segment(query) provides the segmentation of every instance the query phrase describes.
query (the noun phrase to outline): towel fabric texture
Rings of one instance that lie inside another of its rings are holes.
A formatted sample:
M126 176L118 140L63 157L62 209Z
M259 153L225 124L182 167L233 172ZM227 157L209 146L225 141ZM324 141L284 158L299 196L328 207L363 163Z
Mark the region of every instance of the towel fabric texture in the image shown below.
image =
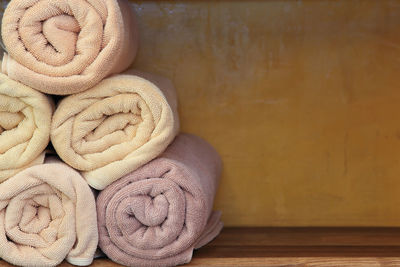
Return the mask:
M60 103L53 116L51 131L51 141L59 156L68 164L76 169L81 170L83 175L89 184L100 191L116 180L133 171L161 154L172 141L179 131L179 122L175 89L169 80L146 73L132 71L125 74L113 76L104 80L93 88L81 93L64 98Z
M193 250L211 241L222 229L219 212L212 212L214 198L219 180L221 169L221 160L215 150L203 140L192 135L183 134L178 136L175 140L161 156L112 184L100 193L96 201L98 217L99 235L99 246L106 255L115 262L128 266L172 266L189 262L192 257Z
M66 258L70 263L82 266L91 264L98 242L95 199L91 190L79 173L65 164L53 159L49 159L43 164L28 168L0 184L0 257L5 260L15 265L28 266L55 266Z
M119 73L129 67L135 57L138 45L138 31L134 13L127 0L12 0L5 10L2 22L2 37L8 53L3 56L2 71L11 78L45 93L60 95L65 95L80 92L92 87L98 83L105 77L111 74Z
M0 183L22 170L30 166L43 163L44 159L44 151L49 142L51 119L54 105L50 99L41 93L24 85L10 79L5 75L0 73Z

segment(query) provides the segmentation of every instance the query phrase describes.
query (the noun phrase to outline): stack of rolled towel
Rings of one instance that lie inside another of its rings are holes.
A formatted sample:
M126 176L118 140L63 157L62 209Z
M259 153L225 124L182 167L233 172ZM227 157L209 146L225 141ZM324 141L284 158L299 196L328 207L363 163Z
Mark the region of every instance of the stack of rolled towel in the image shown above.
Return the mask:
M72 264L83 266L91 264L98 247L113 261L128 266L172 266L187 263L191 260L193 251L211 241L221 230L220 213L212 210L221 171L221 161L216 151L203 139L189 134L179 134L179 121L176 92L170 80L155 75L134 70L127 70L134 60L138 46L138 31L133 9L126 0L11 0L4 13L2 21L2 37L6 52L1 63L0 84L0 257L13 264L23 266L56 266L65 259ZM64 96L61 100L54 95Z

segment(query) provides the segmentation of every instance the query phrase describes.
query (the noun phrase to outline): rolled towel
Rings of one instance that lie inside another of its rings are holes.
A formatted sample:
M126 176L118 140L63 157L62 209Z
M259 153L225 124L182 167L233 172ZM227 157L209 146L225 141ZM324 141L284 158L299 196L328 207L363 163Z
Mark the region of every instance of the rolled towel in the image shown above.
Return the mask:
M161 154L172 141L179 131L179 122L177 110L177 101L174 88L169 80L149 74L131 71L130 74L118 75L106 79L93 88L81 93L67 97L61 101L53 116L51 132L51 140L59 156L68 164L76 169L81 170L89 185L97 189L101 190L116 180L138 168Z
M211 146L203 140L195 136L182 134L178 136L174 142L161 156L109 186L99 194L96 202L98 215L99 237L99 245L102 250L109 258L118 263L129 266L172 266L189 262L192 257L193 249L201 246L212 240L222 229L219 212L212 212L214 197L216 192L221 170L221 162L219 156Z
M5 10L2 22L2 37L8 53L3 56L2 72L7 74L11 78L38 90L49 94L64 95L80 92L92 87L108 75L121 72L131 64L136 54L138 43L138 32L134 14L127 0L12 0Z
M0 73L0 172L0 182L1 182L30 166L43 163L44 159L44 151L49 142L51 119L54 107L51 99L29 87L12 80L5 75Z
M72 264L83 266L91 264L98 242L95 199L89 187L79 173L66 165L54 159L50 159L43 164L31 167L21 172L0 184L0 257L5 260L15 265L26 266L55 266L66 258Z

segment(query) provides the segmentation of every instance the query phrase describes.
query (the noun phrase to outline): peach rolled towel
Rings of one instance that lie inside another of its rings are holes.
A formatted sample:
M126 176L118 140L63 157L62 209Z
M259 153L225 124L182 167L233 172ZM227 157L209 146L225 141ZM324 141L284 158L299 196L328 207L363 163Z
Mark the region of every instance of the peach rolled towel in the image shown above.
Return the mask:
M51 99L31 88L12 80L5 75L0 73L0 172L0 183L22 170L30 166L43 163L44 159L44 151L49 142L51 119L54 107Z
M0 257L5 260L15 265L26 266L56 266L66 258L72 264L83 266L91 264L98 242L95 199L91 190L79 173L63 163L54 159L48 159L44 164L31 167L21 172L0 184Z
M80 92L92 87L102 80L106 76L123 71L133 62L138 46L138 31L134 14L127 0L12 0L5 10L2 22L2 37L8 53L3 56L2 72L7 74L11 78L45 93L60 95L65 95Z
M116 180L138 168L161 154L172 141L179 131L179 122L177 110L177 100L174 87L169 80L149 74L132 71L126 74L113 76L104 80L96 86L84 92L67 97L61 101L53 116L51 131L51 141L58 154L67 164L81 171L89 184L100 191Z
M99 246L106 255L115 262L128 266L172 266L186 263L191 260L193 249L201 247L218 235L223 226L220 220L220 212L213 212L212 208L221 170L221 161L215 150L203 140L192 135L181 134L161 156L112 184L100 193L96 201L98 217L99 237Z

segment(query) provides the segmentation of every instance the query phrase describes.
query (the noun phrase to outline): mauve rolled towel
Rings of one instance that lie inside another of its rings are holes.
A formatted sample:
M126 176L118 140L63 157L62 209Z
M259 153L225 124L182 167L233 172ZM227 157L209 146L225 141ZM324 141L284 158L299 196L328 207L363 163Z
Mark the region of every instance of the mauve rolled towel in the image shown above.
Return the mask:
M187 263L191 260L193 250L206 244L218 235L224 225L220 220L220 212L213 212L212 209L221 171L221 159L215 150L201 138L187 134L180 134L162 155L142 167L111 184L98 195L97 202L99 237L99 245L103 252L112 260L118 263L129 266L172 266Z

